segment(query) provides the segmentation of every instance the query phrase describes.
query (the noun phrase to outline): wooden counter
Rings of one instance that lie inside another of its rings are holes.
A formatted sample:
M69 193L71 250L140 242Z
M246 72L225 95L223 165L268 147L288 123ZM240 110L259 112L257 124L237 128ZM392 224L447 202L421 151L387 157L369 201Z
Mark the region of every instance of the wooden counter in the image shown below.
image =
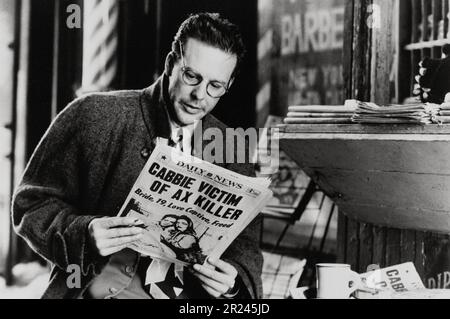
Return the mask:
M450 230L450 125L361 125L357 124L339 125L316 125L288 125L282 128L280 139L280 146L338 205L341 212L361 222L401 229L409 229L448 234Z

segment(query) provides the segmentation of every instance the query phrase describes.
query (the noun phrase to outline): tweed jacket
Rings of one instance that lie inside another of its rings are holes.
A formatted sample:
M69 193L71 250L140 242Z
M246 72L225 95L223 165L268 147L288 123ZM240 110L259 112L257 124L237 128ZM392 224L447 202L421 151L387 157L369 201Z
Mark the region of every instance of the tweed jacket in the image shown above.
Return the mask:
M12 218L15 231L39 254L52 264L50 282L42 298L80 298L94 278L98 276L110 258L100 256L90 245L88 226L91 220L100 216L116 216L126 197L154 147L157 136L169 138L170 128L167 116L164 93L167 80L162 76L151 86L142 90L132 90L90 94L77 99L68 105L54 120L36 148L25 170L23 177L14 194L12 208ZM261 275L262 267L262 255L258 246L259 225L261 221L259 216L236 238L221 258L234 265L253 299L261 297L262 291ZM67 271L69 265L79 265L82 274L80 287L69 288L66 282L71 273ZM254 176L253 164L217 164L244 175ZM203 130L214 127L224 132L226 126L208 113L202 120Z

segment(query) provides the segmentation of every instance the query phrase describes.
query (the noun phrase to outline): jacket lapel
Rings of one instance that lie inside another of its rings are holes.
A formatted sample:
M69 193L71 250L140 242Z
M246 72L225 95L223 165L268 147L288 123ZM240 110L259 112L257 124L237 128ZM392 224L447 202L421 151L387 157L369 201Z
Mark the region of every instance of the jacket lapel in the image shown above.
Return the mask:
M156 138L158 137L169 138L170 134L170 125L166 109L166 105L164 97L164 90L165 80L163 74L153 85L143 90L143 94L141 96L141 109L144 121L148 132L149 140L149 145L152 151L156 144Z

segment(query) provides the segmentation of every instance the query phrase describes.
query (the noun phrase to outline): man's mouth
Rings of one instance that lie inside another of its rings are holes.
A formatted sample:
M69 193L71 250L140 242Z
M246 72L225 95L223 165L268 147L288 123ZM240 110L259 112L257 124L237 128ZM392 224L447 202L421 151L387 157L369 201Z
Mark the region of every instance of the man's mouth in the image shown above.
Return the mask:
M203 110L199 107L197 107L187 103L183 102L181 102L181 103L186 111L187 113L192 114L197 114L201 112Z

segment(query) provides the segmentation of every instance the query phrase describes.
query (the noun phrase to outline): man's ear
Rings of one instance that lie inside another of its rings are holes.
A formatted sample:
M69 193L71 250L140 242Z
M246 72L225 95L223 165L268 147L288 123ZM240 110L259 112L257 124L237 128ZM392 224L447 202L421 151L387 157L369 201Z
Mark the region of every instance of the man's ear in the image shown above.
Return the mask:
M174 52L170 52L166 57L165 63L165 67L164 71L167 76L171 76L173 68L174 68L175 60L176 62L175 54Z

